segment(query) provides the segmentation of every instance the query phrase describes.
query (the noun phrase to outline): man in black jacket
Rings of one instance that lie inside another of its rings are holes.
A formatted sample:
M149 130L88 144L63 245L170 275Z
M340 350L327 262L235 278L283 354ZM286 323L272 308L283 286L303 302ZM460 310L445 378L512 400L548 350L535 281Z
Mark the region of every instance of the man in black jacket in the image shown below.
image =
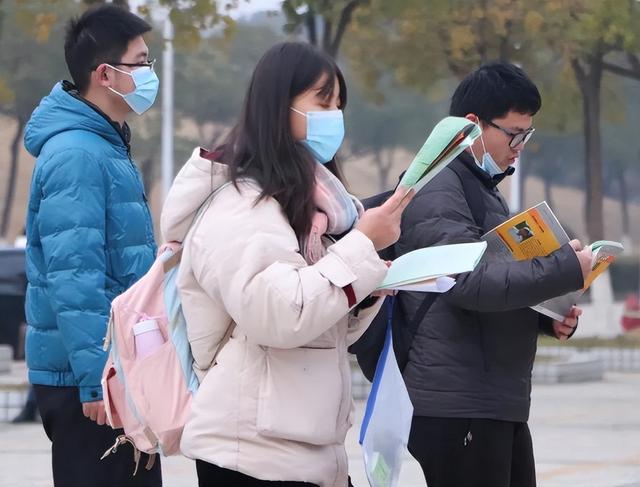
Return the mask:
M576 307L563 322L554 321L528 308L547 299L581 288L591 262L591 252L575 240L546 257L518 262L503 262L487 254L473 272L459 275L453 289L435 300L419 325L409 355L404 377L415 410L409 444L410 453L420 462L429 487L535 487L535 470L531 438L527 423L530 405L531 375L538 335L541 331L565 340L574 332L580 312ZM450 115L465 117L479 124L483 132L481 138L416 195L404 213L401 239L395 246L399 255L426 246L479 241L484 233L508 219L510 210L496 185L515 170L511 167L534 130L532 122L542 103L536 87L521 69L506 63L493 63L480 68L464 79L453 94ZM401 309L411 318L424 300L424 294L404 292L399 295Z

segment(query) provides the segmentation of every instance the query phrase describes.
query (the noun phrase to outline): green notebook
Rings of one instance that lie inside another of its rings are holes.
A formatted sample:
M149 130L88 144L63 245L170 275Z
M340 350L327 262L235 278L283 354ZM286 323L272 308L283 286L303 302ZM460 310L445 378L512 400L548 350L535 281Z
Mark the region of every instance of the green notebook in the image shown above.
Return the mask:
M466 118L449 116L443 119L436 125L406 171L399 184L413 189L417 192L442 170L445 166L459 155L462 151L471 146L481 133L480 127Z
M402 286L420 283L444 276L449 276L472 271L481 259L487 247L487 242L478 242L446 245L423 248L408 253L394 260L384 280L378 289L392 289Z

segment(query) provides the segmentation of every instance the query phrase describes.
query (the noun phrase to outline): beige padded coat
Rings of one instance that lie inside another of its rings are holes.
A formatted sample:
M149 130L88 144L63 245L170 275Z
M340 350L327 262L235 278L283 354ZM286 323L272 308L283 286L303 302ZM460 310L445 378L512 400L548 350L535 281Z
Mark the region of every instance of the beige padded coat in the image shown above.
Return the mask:
M357 314L350 309L343 287L352 285L358 302L368 296L384 278L387 269L370 240L356 229L328 247L328 254L314 265L308 265L300 254L297 239L279 204L271 198L255 203L261 189L252 181L241 182L238 189L227 183L227 167L202 158L198 148L175 179L162 213L161 223L164 240L183 241L197 211L213 190L218 190L197 219L186 241L179 276L179 287L196 369L201 381L181 443L184 455L265 480L305 481L325 487L347 486L347 458L343 441L352 422L353 408L347 347L361 336L379 308L380 303ZM226 330L235 323L231 339L222 348L214 364L212 359Z

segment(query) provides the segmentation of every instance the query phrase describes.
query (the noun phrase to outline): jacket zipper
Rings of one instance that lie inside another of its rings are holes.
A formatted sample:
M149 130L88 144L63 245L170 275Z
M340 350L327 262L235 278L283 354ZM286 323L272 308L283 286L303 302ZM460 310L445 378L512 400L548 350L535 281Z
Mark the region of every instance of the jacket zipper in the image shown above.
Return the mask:
M147 217L146 228L147 226L147 232L151 235L153 235L153 228L149 228L150 223L152 219L150 211L148 204L148 200L140 172L138 168L135 164L130 155L130 148L127 144L127 149L128 159L134 173L137 182L141 191L144 203L145 213Z

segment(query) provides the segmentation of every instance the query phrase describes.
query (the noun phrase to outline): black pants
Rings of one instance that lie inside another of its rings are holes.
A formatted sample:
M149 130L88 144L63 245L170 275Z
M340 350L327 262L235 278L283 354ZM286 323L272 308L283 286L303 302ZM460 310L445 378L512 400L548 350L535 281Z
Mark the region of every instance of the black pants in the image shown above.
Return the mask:
M479 419L438 418L414 416L408 446L411 455L420 463L429 487L536 487L535 468L531 436L527 424L503 421Z
M257 479L236 471L223 468L201 460L196 460L196 466L198 478L198 486L201 487L265 487L318 487L313 484L304 482L290 481L270 481Z
M160 462L157 455L155 464L150 471L144 470L149 456L142 454L136 477L132 476L135 467L132 446L127 443L119 447L116 453L100 460L103 453L112 445L119 434L123 434L123 430L114 430L106 425L101 426L87 418L83 414L77 387L57 387L34 385L34 391L45 431L52 444L52 461L54 485L58 487L85 487L89 485L93 487L154 487L162 485Z

